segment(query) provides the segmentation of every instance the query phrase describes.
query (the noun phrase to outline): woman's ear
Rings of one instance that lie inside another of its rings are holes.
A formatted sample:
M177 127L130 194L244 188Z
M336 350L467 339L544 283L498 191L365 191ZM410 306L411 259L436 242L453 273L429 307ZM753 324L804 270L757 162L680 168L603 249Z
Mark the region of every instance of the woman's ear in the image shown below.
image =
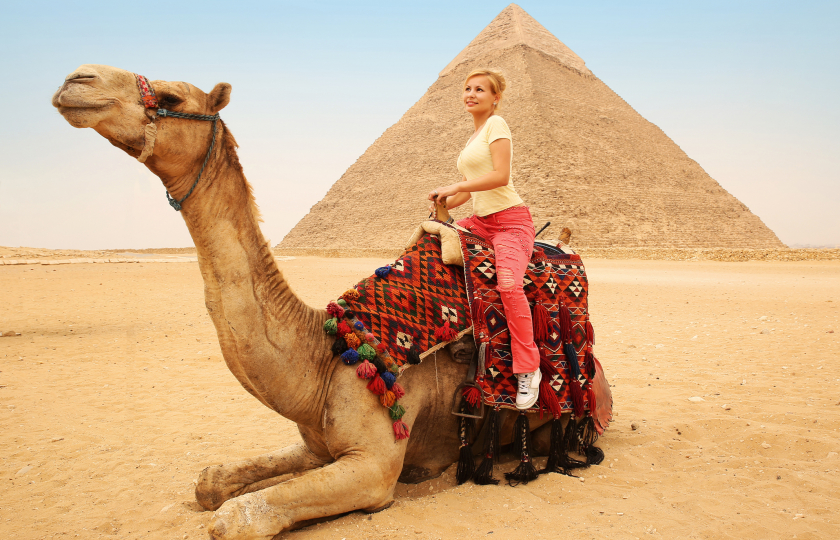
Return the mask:
M218 112L222 109L229 103L232 86L228 83L218 83L208 96L208 102L210 106L212 115Z

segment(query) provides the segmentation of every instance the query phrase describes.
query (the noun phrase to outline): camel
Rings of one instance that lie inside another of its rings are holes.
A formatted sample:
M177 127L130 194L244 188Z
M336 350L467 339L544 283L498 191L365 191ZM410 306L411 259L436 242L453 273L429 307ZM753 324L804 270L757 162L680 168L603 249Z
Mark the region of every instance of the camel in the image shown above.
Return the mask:
M396 441L385 410L357 377L354 369L347 369L331 351L332 338L321 329L329 316L325 310L312 308L297 297L277 265L259 225L260 214L236 153L237 143L225 123L161 116L143 104L134 73L104 65L83 65L68 76L51 100L54 107L75 128L91 128L156 174L174 200L181 201L181 213L194 242L205 287L205 303L216 330L226 364L239 383L262 404L297 424L303 442L253 458L207 468L199 474L195 499L206 509L215 511L208 525L209 536L216 540L270 539L287 530L354 511L377 512L391 505L396 482L418 482L438 476L459 458L458 418L450 414L455 399L452 392L466 376L470 354L460 345L456 359L446 350L405 372L399 379L407 394L401 402L407 410L403 420L412 432L409 439ZM209 94L188 83L155 80L150 82L161 108L182 113L214 116L230 102L231 85L219 82ZM536 455L548 452L549 421L530 414ZM514 415L509 415L502 424L513 425ZM198 183L193 186L200 169L204 171ZM444 391L437 392L436 377Z

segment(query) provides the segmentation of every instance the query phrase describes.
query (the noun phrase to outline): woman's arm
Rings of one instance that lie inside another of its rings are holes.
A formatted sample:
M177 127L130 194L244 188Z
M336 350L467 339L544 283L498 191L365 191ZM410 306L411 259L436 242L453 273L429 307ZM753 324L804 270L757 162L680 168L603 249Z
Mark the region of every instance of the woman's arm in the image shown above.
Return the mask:
M507 185L510 178L511 152L511 140L502 138L492 142L489 146L494 170L482 176L472 180L459 182L448 186L440 187L430 193L428 199L434 201L440 201L447 200L447 207L451 208L464 203L469 197L452 207L446 198L458 194L490 190ZM461 201L459 197L456 201Z
M450 209L458 207L464 204L471 199L471 194L468 192L461 192L454 195L448 196L445 200L445 208ZM464 178L463 182L466 182L466 178Z

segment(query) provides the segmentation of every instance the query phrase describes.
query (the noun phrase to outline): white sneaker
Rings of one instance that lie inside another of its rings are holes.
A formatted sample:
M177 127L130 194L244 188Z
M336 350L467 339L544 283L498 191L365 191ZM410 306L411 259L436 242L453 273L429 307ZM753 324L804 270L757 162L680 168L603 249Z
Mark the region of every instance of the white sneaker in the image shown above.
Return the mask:
M516 374L518 381L518 390L516 400L516 405L517 409L524 410L533 406L536 402L539 396L539 385L541 381L541 373L539 368L533 372Z

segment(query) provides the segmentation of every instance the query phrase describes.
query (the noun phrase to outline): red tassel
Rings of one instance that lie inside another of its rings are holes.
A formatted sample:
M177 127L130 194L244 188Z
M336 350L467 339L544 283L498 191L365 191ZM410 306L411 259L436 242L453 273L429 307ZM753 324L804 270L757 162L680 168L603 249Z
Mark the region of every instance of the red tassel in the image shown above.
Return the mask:
M377 368L367 360L364 360L357 368L357 377L364 379L369 379L373 377L377 374Z
M590 381L595 378L595 363L593 351L591 346L588 346L585 352L584 360L587 377Z
M382 354L386 352L387 348L385 344L383 343L378 343L380 344L376 345L376 351L380 354Z
M394 383L392 386L391 390L394 394L396 399L398 400L405 396L405 392L404 390L399 383Z
M481 397L480 391L476 387L472 386L468 386L463 389L462 392L463 397L470 406L475 407L478 403Z
M373 377L367 385L367 389L377 395L383 395L387 389L385 384L381 377L377 375Z
M472 311L471 315L472 317L473 325L480 325L483 321L483 315L485 307L483 301L480 297L475 297L471 307Z
M337 334L339 337L343 337L351 332L351 330L349 326L345 321L342 321L338 323L337 328Z
M585 326L585 329L587 337L587 341L590 346L594 346L594 329L590 321L587 319Z
M547 379L544 377L540 383L539 396L540 412L546 410L553 415L554 418L560 418L562 414L562 409L556 394Z
M565 304L561 304L559 308L559 323L562 342L567 343L571 342L572 336L572 326L571 315Z
M544 380L549 378L554 375L558 374L557 368L551 364L542 348L538 348L539 355L540 359L540 369L542 373Z
M327 306L327 312L334 317L341 319L344 315L344 309L334 301L330 301Z
M596 398L592 383L590 382L587 387L587 396L590 414L594 419L597 409L597 405Z
M442 327L437 328L435 331L435 338L440 341L449 341L453 340L457 338L458 333L455 329L451 328L448 319Z
M540 342L548 340L549 330L549 323L550 315L547 309L540 303L536 302L534 306L532 318L534 340Z
M579 381L577 379L570 381L570 387L575 417L582 417L585 411L584 404L584 393Z
M395 435L396 440L401 440L409 438L409 430L406 424L400 420L394 422L393 427Z

